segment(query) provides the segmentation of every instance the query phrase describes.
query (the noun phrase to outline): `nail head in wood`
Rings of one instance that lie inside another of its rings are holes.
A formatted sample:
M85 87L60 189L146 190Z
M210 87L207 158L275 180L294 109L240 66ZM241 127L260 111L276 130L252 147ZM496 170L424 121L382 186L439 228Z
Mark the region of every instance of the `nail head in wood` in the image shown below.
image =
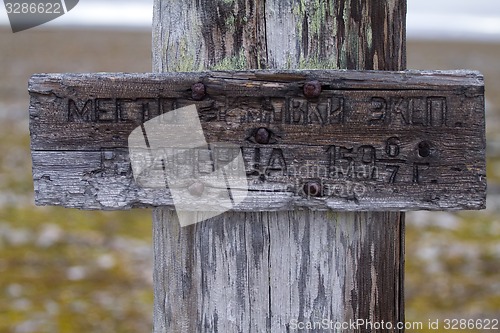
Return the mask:
M192 99L198 101L203 100L206 95L206 88L204 84L200 82L193 84L192 89Z
M269 143L271 134L269 130L265 128L261 127L256 132L254 137L256 142L260 144L267 144Z
M192 196L199 197L204 193L205 187L203 183L201 182L196 182L194 183L188 187L188 191Z
M418 146L419 156L424 157L429 157L432 153L433 150L431 142L427 141L421 141Z
M321 196L322 192L322 188L321 184L317 181L310 181L303 185L303 190L306 195L310 197L317 197Z
M322 88L320 82L316 80L312 81L310 81L305 83L304 88L304 96L309 99L312 99L317 98L320 96Z

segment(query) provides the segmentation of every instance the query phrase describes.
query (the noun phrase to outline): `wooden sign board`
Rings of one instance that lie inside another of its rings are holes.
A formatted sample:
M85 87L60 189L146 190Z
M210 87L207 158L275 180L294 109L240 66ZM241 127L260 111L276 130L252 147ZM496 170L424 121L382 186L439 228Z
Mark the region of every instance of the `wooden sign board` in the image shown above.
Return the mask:
M143 188L134 181L127 144L128 136L145 122L169 111L190 105L196 105L207 142L227 142L241 147L249 185L249 196L235 210L286 210L301 207L352 211L369 210L447 210L484 208L486 192L484 88L483 77L472 71L403 72L353 71L300 71L201 72L197 73L143 74L106 73L94 74L36 74L29 82L31 142L36 203L88 209L119 209L172 205L172 196L167 188ZM195 172L201 163L199 155L185 159L186 169Z

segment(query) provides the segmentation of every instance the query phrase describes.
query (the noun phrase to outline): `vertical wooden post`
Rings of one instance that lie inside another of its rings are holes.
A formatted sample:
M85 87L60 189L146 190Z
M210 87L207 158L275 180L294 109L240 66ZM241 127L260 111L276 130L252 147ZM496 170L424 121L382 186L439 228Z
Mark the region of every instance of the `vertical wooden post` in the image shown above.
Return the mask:
M404 214L396 212L375 212L345 213L305 211L229 213L196 225L180 228L173 211L158 207L154 212L154 282L155 286L154 332L288 332L294 322L320 321L324 319L341 322L359 319L397 323L404 320L403 295L404 243ZM405 68L405 0L286 0L156 0L154 9L153 46L153 71L199 71L204 69L327 68L401 70Z

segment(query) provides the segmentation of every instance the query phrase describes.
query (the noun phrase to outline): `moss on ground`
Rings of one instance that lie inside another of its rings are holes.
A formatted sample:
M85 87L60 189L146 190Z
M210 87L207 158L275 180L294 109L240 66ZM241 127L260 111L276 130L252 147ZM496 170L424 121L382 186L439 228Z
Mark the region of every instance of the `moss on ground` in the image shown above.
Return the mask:
M122 212L83 211L58 207L35 207L32 203L33 184L31 178L31 161L29 153L29 141L24 122L5 121L0 127L0 254L0 333L21 332L51 333L58 332L146 332L151 330L152 297L151 270L151 210L137 210Z

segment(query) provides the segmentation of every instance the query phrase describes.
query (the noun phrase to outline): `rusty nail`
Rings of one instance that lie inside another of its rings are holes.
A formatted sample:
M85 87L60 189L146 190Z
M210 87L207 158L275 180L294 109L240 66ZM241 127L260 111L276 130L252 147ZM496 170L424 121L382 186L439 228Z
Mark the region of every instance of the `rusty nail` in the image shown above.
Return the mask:
M260 128L255 132L255 136L254 137L256 142L260 144L268 144L271 136L269 130L265 128Z
M203 183L199 182L196 182L194 183L188 187L188 191L192 196L199 197L202 195L205 189L205 187Z
M204 84L200 82L199 82L192 85L192 98L195 100L199 101L203 99L205 97L206 93L206 88Z
M305 83L304 88L304 94L306 98L316 98L320 96L321 92L321 86L320 82L315 80L316 81L310 81Z
M312 181L305 183L303 189L304 193L308 196L317 197L321 195L322 193L322 189L321 184L316 181Z

